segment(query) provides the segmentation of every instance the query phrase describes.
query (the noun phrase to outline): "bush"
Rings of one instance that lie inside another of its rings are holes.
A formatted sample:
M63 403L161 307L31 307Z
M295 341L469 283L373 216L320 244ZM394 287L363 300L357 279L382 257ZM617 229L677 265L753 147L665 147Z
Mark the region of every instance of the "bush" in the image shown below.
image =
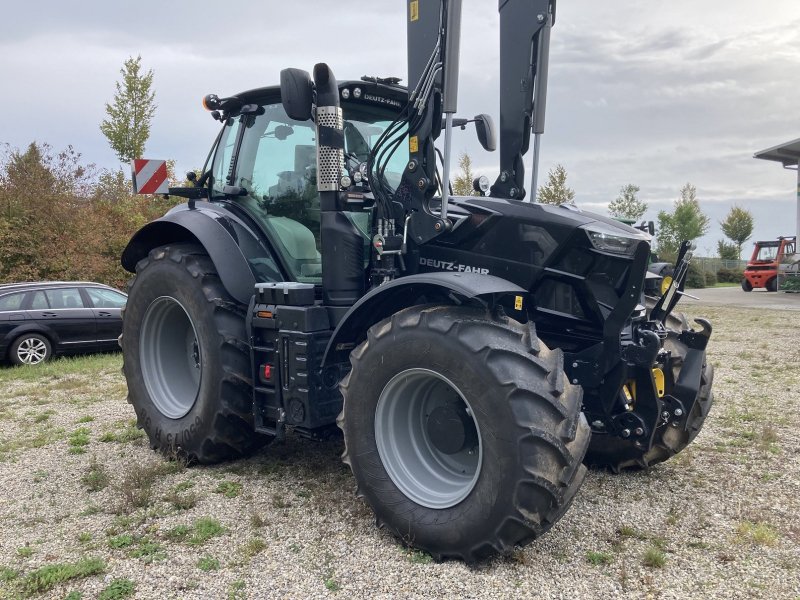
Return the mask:
M686 287L691 288L702 288L706 287L706 278L702 268L693 263L690 263L686 283Z
M717 271L717 280L721 283L739 283L743 278L743 271L736 269L731 269L723 267Z
M707 271L704 273L705 279L705 284L708 288L716 285L718 281L717 274L712 271Z

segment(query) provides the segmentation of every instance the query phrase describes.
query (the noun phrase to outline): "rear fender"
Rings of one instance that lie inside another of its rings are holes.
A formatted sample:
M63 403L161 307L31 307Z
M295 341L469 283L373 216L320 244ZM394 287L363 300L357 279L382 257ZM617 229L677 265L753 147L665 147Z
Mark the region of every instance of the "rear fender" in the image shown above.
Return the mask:
M351 350L366 338L366 332L373 325L404 308L430 302L440 302L444 304L457 304L476 299L491 303L497 298L511 294L527 297L528 292L514 283L495 276L469 273L432 272L412 275L397 279L373 289L356 302L338 324L328 344L323 361L323 366L346 362Z
M123 252L121 259L122 266L128 271L134 273L139 260L145 258L152 249L162 245L178 242L196 242L202 245L208 253L228 293L240 303L248 304L253 294L256 280L247 257L267 256L271 253L261 242L257 234L238 217L222 207L208 203L196 202L196 209L190 209L185 204L175 208L159 219L144 226L134 235Z

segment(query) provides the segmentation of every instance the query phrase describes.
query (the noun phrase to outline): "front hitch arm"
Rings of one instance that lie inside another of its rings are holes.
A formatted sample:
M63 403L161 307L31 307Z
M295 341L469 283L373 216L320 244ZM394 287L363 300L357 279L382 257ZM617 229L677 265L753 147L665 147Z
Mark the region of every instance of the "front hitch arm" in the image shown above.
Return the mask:
M680 298L684 293L684 289L689 270L689 266L694 251L694 247L690 241L684 241L681 246L673 273L673 279L668 288L657 302L651 312L650 319L656 321L666 322L668 315L672 312Z

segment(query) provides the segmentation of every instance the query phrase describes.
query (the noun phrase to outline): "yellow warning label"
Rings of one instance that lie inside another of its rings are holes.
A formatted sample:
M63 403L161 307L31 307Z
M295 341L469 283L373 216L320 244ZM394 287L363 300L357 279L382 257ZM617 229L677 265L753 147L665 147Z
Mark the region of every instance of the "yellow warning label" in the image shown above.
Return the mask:
M410 3L410 21L413 22L419 20L419 0L412 0Z
M516 296L515 299L514 307L516 311L522 310L523 302L523 297L521 296Z
M411 136L409 139L409 149L410 153L417 153L418 151L418 137L416 136Z

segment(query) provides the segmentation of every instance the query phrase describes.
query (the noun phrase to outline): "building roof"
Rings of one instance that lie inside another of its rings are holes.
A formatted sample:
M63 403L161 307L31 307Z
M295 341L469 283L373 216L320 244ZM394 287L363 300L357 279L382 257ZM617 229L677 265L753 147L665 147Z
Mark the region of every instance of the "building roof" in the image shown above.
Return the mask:
M754 158L774 161L782 163L784 167L793 166L800 164L800 138L781 144L754 154Z

